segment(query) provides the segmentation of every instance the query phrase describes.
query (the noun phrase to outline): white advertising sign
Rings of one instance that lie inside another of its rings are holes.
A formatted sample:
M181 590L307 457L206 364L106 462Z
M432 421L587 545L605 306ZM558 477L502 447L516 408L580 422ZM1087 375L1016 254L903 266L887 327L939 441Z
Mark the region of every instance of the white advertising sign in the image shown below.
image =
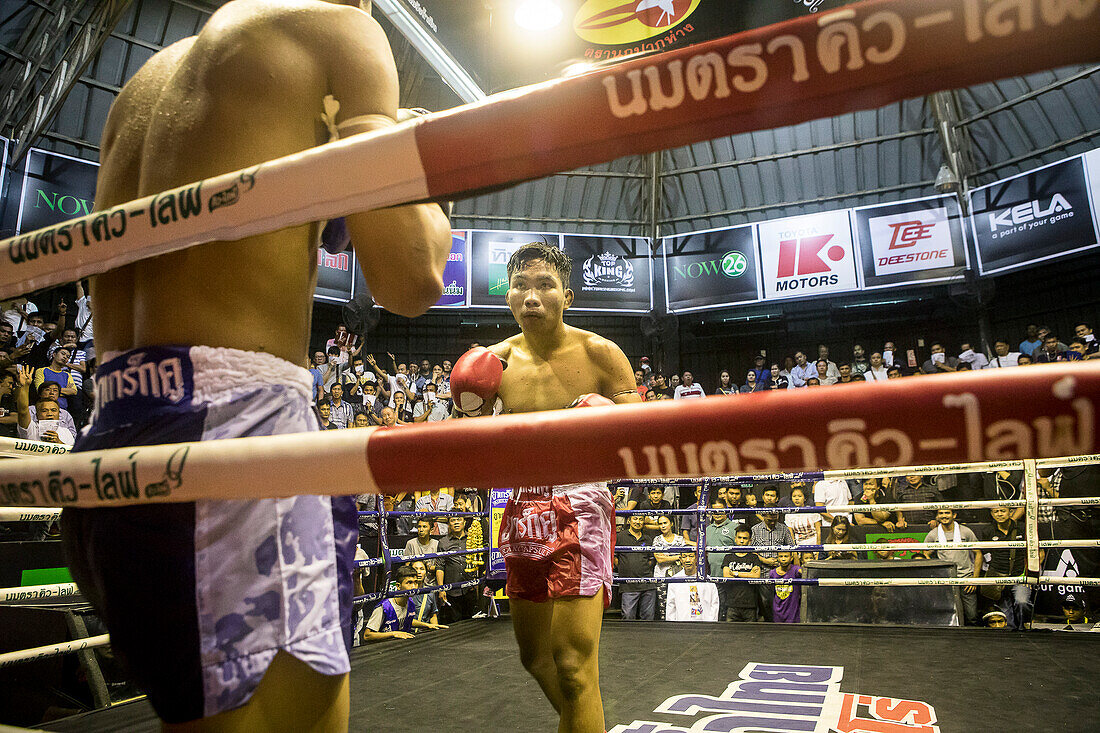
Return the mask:
M810 296L854 290L858 288L849 210L843 210L801 216L760 223L758 229L761 268L766 299L779 299Z

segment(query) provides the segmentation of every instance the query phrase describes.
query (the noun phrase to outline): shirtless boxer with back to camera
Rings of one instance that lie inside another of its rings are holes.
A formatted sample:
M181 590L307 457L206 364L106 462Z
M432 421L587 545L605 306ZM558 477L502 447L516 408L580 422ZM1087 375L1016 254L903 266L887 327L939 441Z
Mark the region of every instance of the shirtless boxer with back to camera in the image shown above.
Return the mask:
M300 486L294 499L222 501L63 511L61 527L73 576L108 625L113 646L168 728L203 730L347 730L351 567L357 528L353 497L308 497L310 486ZM93 278L92 297L100 364L96 379L97 404L90 431L77 442L78 450L318 430L311 404L311 379L304 369L316 276L320 224L308 224L228 243L211 243L139 262ZM311 148L331 139L391 126L398 114L397 74L387 39L368 10L315 0L233 0L214 12L198 36L181 40L157 54L126 84L112 108L104 131L95 205L99 209ZM388 310L411 317L423 312L441 296L443 268L450 248L449 224L439 205L419 203L345 217L346 226L372 294Z
M598 654L602 616L610 600L615 531L613 501L605 483L515 489L503 515L499 544L506 563L509 602L522 664L538 682L560 717L559 732L583 733L605 730L599 685ZM563 324L563 314L574 298L568 286L571 266L568 256L556 248L537 242L520 247L508 262L509 288L506 301L522 333L488 348L471 350L455 364L450 383L457 408L479 408L490 415L498 395L506 413L522 413L598 404L641 402L631 366L620 348L604 337ZM498 387L485 388L478 369L492 359L490 351L506 363Z

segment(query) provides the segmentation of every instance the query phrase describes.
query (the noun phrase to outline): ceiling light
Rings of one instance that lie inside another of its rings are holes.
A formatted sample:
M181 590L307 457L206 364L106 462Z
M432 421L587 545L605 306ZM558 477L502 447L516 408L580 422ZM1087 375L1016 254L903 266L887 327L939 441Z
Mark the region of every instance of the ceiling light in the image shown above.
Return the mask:
M556 0L520 0L515 11L515 22L522 28L532 31L543 31L556 27L563 20L563 12Z

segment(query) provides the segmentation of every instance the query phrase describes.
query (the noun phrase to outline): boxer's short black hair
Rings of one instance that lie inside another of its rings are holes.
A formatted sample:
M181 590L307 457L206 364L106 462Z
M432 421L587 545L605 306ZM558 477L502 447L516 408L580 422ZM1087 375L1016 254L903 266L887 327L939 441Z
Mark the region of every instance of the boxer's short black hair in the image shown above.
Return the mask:
M548 266L558 274L565 288L569 288L572 266L571 258L558 248L541 241L537 241L523 245L512 254L507 266L507 273L509 277L526 267L529 263L540 260L545 261Z

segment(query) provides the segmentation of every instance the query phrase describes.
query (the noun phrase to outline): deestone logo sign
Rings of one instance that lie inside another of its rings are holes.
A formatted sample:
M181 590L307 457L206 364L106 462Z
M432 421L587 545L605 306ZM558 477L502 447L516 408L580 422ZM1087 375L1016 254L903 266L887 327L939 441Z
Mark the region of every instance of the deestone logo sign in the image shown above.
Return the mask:
M608 46L631 44L657 35L682 22L698 8L701 0L587 0L578 11L574 19L574 29L578 36L588 42Z
M737 278L744 274L747 268L747 259L741 252L733 250L726 253L720 258L707 261L692 262L682 265L673 265L673 271L676 276L683 279L697 279L709 275L721 274L732 279Z

